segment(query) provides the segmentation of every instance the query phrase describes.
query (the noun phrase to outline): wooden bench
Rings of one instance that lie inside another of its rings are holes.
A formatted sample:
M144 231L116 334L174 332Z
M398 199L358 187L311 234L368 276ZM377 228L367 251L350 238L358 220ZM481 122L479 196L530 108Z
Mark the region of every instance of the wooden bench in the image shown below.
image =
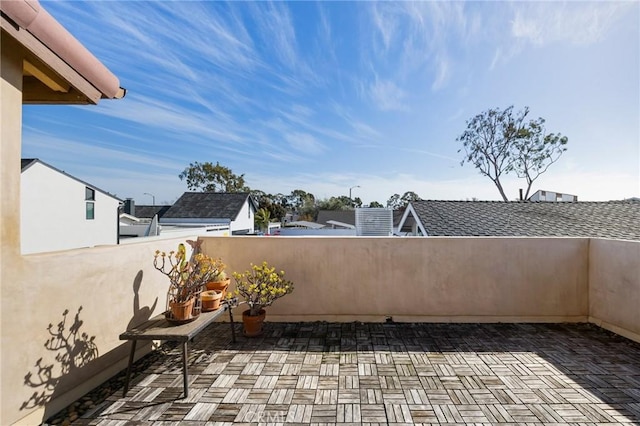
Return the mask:
M166 319L164 313L150 319L132 329L122 333L119 337L120 340L131 340L131 347L123 396L124 398L128 391L131 372L136 346L138 340L150 340L173 341L182 343L183 379L184 397L188 397L188 371L187 360L188 349L187 345L190 340L226 311L229 312L230 323L232 334L232 340L235 344L236 340L232 310L233 306L227 303L223 303L219 309L209 312L202 312L196 320L182 325L172 325Z

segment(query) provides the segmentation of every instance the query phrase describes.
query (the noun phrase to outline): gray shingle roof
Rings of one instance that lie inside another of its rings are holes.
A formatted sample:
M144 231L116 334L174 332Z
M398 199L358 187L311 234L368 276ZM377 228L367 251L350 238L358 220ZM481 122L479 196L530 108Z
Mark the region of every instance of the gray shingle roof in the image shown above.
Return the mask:
M164 213L172 206L169 205L135 205L135 216L139 218L147 218L151 219L157 214L159 218L163 217Z
M444 201L422 200L411 203L429 236L552 236L595 237L640 240L640 201L581 202L527 202L457 201Z
M355 225L355 210L319 210L316 222L320 224L327 225L327 222L331 220L352 225Z
M249 197L249 193L228 193L206 192L186 192L163 214L163 219L173 218L174 219L228 219L235 220L241 209Z

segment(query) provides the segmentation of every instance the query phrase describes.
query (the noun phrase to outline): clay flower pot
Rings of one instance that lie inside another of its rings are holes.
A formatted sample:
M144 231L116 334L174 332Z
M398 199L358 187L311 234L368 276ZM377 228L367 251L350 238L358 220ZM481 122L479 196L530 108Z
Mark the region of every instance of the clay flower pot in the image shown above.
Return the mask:
M216 310L220 308L220 304L222 297L222 292L217 290L208 290L201 293L202 311L207 312Z
M221 281L216 281L208 282L206 285L207 290L215 290L221 292L221 297L225 297L227 289L230 283L230 278L228 277Z
M194 299L192 298L185 302L170 302L170 307L172 314L172 318L175 320L184 320L188 319L192 316L192 312L194 303Z
M261 309L258 316L249 316L250 310L243 311L243 324L244 328L243 332L245 336L249 337L253 337L261 335L264 321L266 316L266 311L263 309Z

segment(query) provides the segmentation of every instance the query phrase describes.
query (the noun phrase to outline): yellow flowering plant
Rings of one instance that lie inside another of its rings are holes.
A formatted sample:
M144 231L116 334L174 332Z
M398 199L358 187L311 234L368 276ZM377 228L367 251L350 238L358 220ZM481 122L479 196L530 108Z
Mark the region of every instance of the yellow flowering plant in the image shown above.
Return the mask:
M212 258L200 252L199 247L202 242L186 241L192 246L193 250L191 257L187 259L186 246L182 243L178 245L177 251L171 251L167 253L159 250L155 251L153 263L154 267L169 278L170 284L169 293L173 302L186 302L200 292L207 282L211 281L213 277L217 276L225 266L219 258Z
M264 307L269 306L276 300L292 292L295 287L292 282L284 278L284 271L276 271L276 267L272 267L265 261L258 265L252 264L250 269L242 273L234 272L233 276L236 283L235 295L243 297L245 302L249 305L249 316L257 316Z

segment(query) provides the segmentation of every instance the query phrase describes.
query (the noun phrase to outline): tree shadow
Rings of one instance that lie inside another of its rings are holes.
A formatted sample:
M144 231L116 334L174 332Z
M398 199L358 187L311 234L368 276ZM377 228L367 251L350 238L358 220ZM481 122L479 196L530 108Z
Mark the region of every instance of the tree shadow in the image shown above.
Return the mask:
M157 296L151 307L145 306L140 309L140 300L139 291L141 286L143 275L143 271L139 270L134 279L133 284L134 299L133 302L133 316L127 326L126 330L130 330L150 319L157 305L158 300Z
M44 347L48 350L56 353L54 359L58 363L57 368L55 363L49 364L44 361L42 357L35 362L35 371L29 371L24 378L24 385L36 389L29 399L23 402L20 408L21 410L30 409L43 406L51 400L54 394L66 377L73 377L74 373L93 360L97 359L99 354L97 346L94 341L96 336L90 336L85 332L80 332L83 322L80 318L80 314L83 309L81 305L74 317L73 323L67 324L69 309L65 310L62 315L62 319L55 327L50 323L47 329L51 337L45 342Z

